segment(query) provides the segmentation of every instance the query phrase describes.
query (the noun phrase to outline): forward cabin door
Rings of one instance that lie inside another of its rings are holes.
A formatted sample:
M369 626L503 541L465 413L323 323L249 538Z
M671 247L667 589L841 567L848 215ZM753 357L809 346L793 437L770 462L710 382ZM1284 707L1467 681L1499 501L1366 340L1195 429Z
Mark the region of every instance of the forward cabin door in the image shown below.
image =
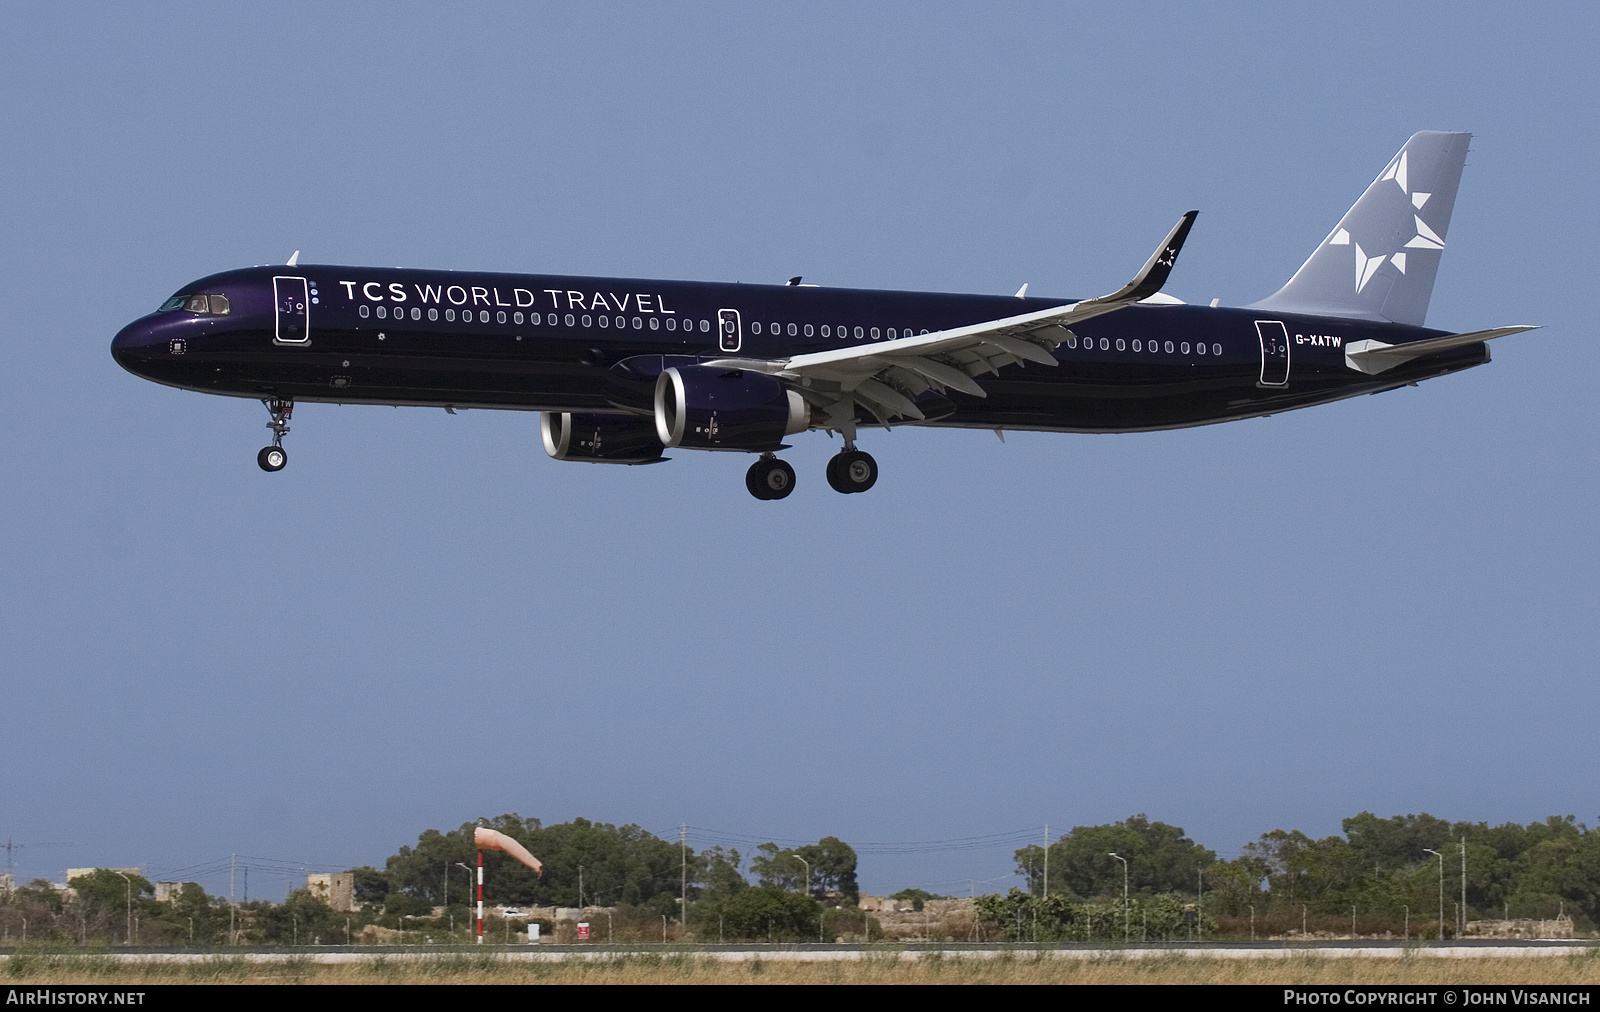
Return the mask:
M1260 339L1262 362L1259 387L1285 387L1288 382L1290 367L1290 351L1285 324L1280 321L1256 321L1255 325Z
M273 277L276 320L275 343L303 345L310 342L309 323L309 295L307 279L298 277Z
M739 311L732 309L722 309L718 311L719 329L719 349L724 352L739 352L742 342L742 331L740 315Z

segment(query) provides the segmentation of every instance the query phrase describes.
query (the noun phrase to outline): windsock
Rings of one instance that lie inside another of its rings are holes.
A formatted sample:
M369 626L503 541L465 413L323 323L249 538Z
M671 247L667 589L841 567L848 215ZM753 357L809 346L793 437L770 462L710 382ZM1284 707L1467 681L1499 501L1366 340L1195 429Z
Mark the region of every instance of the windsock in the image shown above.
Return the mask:
M476 848L499 850L507 853L542 876L542 865L530 852L514 839L503 833L483 827L475 827L474 841Z

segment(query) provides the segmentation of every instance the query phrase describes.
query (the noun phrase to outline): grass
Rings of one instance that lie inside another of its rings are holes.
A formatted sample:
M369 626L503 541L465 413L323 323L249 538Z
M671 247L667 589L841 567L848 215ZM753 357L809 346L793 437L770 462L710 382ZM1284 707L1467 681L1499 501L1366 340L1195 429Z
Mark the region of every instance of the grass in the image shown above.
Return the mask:
M513 962L492 954L439 954L416 957L385 955L358 963L319 964L304 956L265 964L227 955L200 962L132 963L113 956L36 952L18 953L0 964L0 981L22 985L78 983L116 985L203 983L274 984L778 984L1102 984L1501 985L1521 984L1600 985L1600 950L1564 956L1442 958L1421 953L1386 959L1331 958L1314 953L1267 959L1222 959L1175 954L1145 959L1102 958L1086 959L1023 951L986 959L945 953L934 959L906 959L896 952L873 953L858 961L800 962L768 959L728 962L687 953L623 954L596 960L573 958L547 963Z

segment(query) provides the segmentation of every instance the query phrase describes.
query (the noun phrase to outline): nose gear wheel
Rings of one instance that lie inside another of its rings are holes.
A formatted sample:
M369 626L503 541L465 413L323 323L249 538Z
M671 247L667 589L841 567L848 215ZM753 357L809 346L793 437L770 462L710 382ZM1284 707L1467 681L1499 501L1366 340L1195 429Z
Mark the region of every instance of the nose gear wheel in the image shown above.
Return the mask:
M282 445L283 439L289 430L288 423L294 407L292 399L269 398L261 400L271 415L271 420L267 426L273 433L273 444L258 451L258 464L264 471L271 472L279 471L286 465L287 457Z

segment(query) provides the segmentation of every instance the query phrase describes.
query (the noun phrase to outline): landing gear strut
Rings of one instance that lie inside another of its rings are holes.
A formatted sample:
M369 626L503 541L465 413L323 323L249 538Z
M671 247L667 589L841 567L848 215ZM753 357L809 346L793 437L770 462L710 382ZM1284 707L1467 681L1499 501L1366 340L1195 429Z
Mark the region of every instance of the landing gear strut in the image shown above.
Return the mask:
M293 412L293 399L270 398L261 400L271 415L271 420L267 427L273 431L273 445L261 449L258 454L258 464L264 471L271 472L279 471L286 465L287 457L282 445L283 437L289 430L288 422Z
M761 456L749 469L746 477L747 489L756 499L773 500L785 498L792 492L796 479L794 468L786 462L768 453Z
M878 465L870 454L855 449L852 443L847 443L845 449L830 459L827 466L827 479L830 486L836 491L847 494L864 492L874 485L878 476Z

